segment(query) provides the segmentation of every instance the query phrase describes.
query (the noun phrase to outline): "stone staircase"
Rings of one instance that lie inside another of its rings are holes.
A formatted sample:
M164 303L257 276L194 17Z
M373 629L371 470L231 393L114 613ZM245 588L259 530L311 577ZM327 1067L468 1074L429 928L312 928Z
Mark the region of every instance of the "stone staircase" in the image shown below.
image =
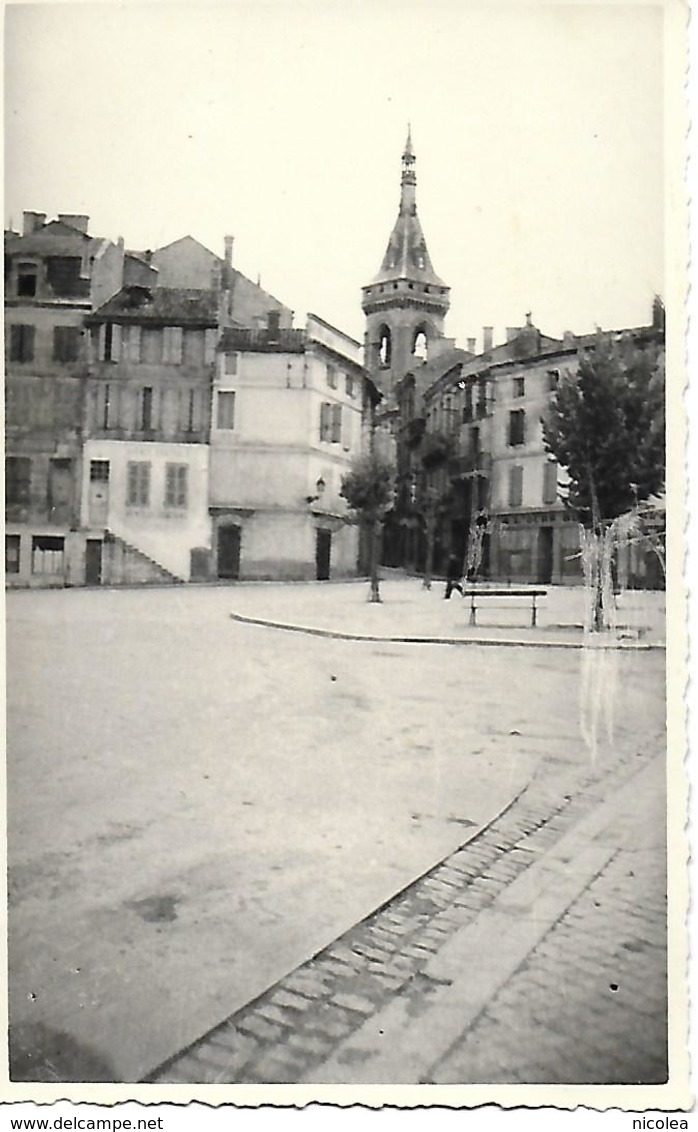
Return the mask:
M104 539L102 573L102 584L108 585L153 584L182 584L185 580L170 571L138 548L112 532L107 532Z

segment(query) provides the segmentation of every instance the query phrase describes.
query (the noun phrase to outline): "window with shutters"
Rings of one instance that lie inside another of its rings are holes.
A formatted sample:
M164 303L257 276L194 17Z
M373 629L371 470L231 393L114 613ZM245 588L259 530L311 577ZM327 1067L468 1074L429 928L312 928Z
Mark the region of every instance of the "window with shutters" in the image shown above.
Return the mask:
M520 446L524 444L525 432L525 410L512 410L509 414L508 446Z
M139 428L143 431L151 431L153 428L153 391L152 387L143 387L140 392L139 405Z
M34 536L32 540L32 573L43 575L57 575L62 574L64 567L64 538L53 536Z
M7 456L5 462L5 483L6 505L24 505L29 503L30 499L31 471L31 459L27 457Z
M142 362L148 364L159 364L163 362L163 332L162 328L154 328L142 327L141 332L141 342L140 353Z
M148 506L150 497L150 474L151 466L149 462L133 461L128 463L127 472L127 506Z
M20 571L20 535L5 535L5 570L6 574L18 574Z
M193 366L200 366L204 364L205 356L205 332L203 329L187 328L183 334L183 357L185 364Z
M513 393L515 398L520 398L525 396L525 377L513 377Z
M103 350L103 360L110 361L114 359L114 325L108 322L104 327Z
M328 363L326 366L326 378L328 386L333 389L337 389L337 374L336 367L333 365Z
M237 374L238 364L238 353L225 353L225 371L226 375L232 376Z
M543 504L554 504L557 500L557 481L558 466L556 462L552 461L548 461L544 466L543 473Z
M168 364L181 364L183 359L183 332L181 327L177 326L168 326L163 329L163 361Z
M331 443L341 443L342 413L342 409L341 405L337 404L332 406L331 422Z
M509 466L508 500L509 507L521 507L523 498L523 467L519 465Z
M345 388L347 396L353 399L355 396L355 381L352 375L347 375L345 379Z
M327 402L323 402L320 407L320 422L319 437L321 442L328 441L331 439L332 420L332 410L333 406Z
M106 430L118 427L118 386L107 383L98 387L97 394L97 427Z
M180 396L180 415L179 426L181 431L188 432L198 431L201 427L201 391L196 388L181 389Z
M217 395L216 414L216 427L219 429L230 430L234 429L235 415L235 392L231 391L219 391Z
M464 386L463 395L463 400L462 419L464 423L470 422L473 418L473 381L467 381Z
M26 363L34 360L35 326L22 324L12 324L10 330L10 360L21 363Z
M478 417L484 417L487 413L487 383L486 379L482 378L478 380L478 390L477 413Z
M53 334L53 359L58 362L69 363L77 361L79 348L79 328L71 326L55 326Z
M169 508L185 509L187 505L187 490L188 466L184 464L173 464L167 463L166 468L165 497L165 506Z

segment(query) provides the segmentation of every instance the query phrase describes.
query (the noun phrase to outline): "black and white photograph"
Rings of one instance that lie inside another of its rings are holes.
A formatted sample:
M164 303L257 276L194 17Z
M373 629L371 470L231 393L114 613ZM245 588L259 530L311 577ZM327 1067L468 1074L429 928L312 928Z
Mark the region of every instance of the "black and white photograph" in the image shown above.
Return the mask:
M7 1068L1 1097L17 1110L133 1103L134 1120L177 1105L540 1106L685 1114L692 1104L688 1062L685 506L687 215L684 3L248 0L219 4L107 3L8 3L5 8L5 618L6 638Z

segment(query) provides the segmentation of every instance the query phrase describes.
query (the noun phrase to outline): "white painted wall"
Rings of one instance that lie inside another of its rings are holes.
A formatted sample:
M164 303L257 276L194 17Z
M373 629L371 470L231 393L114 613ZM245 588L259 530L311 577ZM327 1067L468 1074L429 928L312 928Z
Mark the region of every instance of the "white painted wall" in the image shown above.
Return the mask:
M208 445L94 440L86 441L84 458L81 524L89 529L90 465L91 460L110 460L108 516L106 525L112 532L140 550L179 577L188 579L190 571L190 550L196 547L211 547L211 523L208 510L209 452ZM141 507L127 505L128 464L131 460L149 462L151 466L149 505ZM167 463L186 464L188 468L187 508L180 509L165 507L166 467Z

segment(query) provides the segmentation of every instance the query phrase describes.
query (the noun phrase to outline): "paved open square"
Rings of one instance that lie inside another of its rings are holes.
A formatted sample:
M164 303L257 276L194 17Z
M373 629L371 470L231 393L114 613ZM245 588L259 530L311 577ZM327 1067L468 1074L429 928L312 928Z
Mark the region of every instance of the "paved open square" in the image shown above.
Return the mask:
M465 620L465 606L443 602L441 585L427 594L414 579L383 583L384 605L367 611L365 585L265 586L19 593L8 596L10 955L10 1017L15 1073L38 1080L139 1080L256 998L456 851L534 781L554 781L556 790L664 748L663 651L542 648L337 640L236 622L230 613L298 622L313 604L362 629L368 616L388 638L431 616L434 636L444 636L446 617Z

